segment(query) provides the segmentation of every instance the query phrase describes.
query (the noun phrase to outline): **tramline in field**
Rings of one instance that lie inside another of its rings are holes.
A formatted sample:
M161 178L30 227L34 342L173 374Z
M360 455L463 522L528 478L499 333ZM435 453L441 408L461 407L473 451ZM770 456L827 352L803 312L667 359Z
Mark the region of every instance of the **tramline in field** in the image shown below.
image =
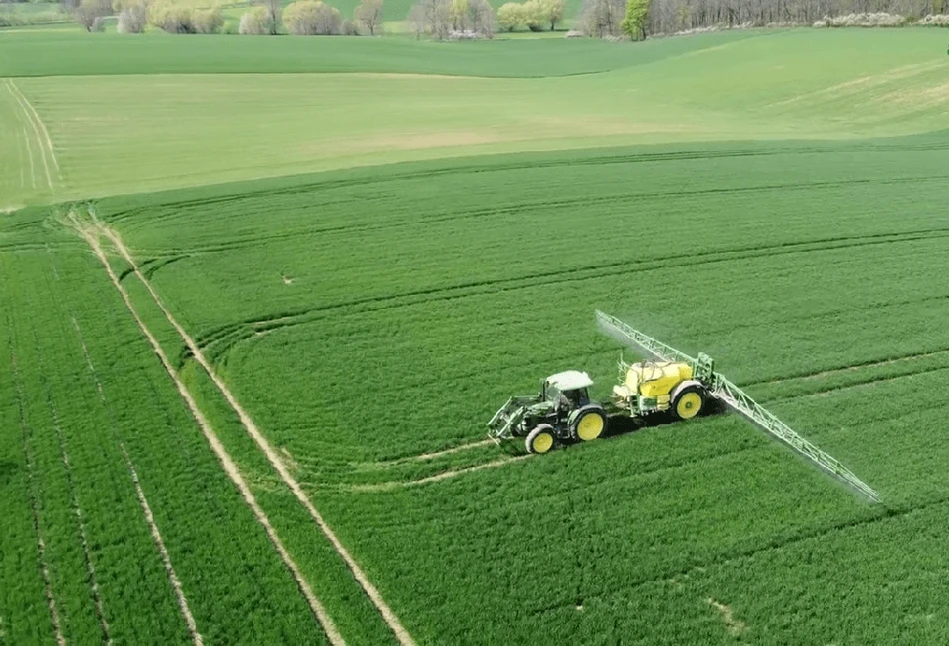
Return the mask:
M602 403L591 400L588 389L594 383L586 373L573 370L558 373L543 380L538 395L511 397L496 413L488 424L490 437L497 441L525 436L525 447L529 453L545 453L558 445L594 440L601 436L611 417L619 416L641 420L658 413L671 413L675 419L684 421L696 417L712 399L720 401L874 502L879 502L879 495L837 460L802 437L714 369L714 360L703 352L694 358L636 330L617 318L596 310L597 324L602 332L628 346L644 350L656 359L629 364L620 359L620 383L612 387L613 401Z

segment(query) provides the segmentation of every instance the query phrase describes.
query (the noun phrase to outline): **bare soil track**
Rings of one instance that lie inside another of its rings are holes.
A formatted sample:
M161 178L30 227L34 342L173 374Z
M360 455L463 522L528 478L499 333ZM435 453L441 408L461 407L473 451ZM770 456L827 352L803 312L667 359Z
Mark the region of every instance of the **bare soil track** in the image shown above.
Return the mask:
M279 453L264 436L248 413L206 359L197 343L188 334L169 311L135 262L118 233L97 219L94 212L90 210L92 225L81 223L75 216L72 220L108 270L117 289L121 291L128 307L142 329L166 364L166 368L177 384L196 416L200 414L195 403L171 366L157 342L138 317L125 291L109 265L99 242L100 235L109 240L148 291L156 304L190 350L194 358L204 369L240 419L242 424L294 495L307 511L346 563L353 575L403 646L414 646L414 640L364 572L317 510L294 476L290 472ZM227 455L205 419L203 425L209 432L209 440L219 445L220 455ZM248 487L245 496L249 503L253 498ZM228 455L228 460L235 471L234 476L241 478ZM264 513L258 508L262 519ZM247 487L245 482L242 489Z
M734 618L732 609L728 606L717 601L710 597L706 599L711 607L720 612L724 623L730 634L736 637L743 633L746 627L744 623L739 621Z
M195 646L203 646L203 638L198 631L196 623L179 579L171 562L170 556L164 543L148 502L140 483L138 475L123 443L120 440L119 445L145 519L160 556L176 598L179 607ZM105 404L106 400L102 386L88 352L78 321L73 316L71 319L88 369L95 384L101 401ZM111 643L110 637L107 643Z
M48 188L52 190L56 181L61 181L62 177L60 169L49 133L36 110L12 79L7 79L5 84L8 91L20 109L29 128L24 128L23 132L32 178L32 186L36 187L36 174L31 141L36 144ZM25 185L25 177L21 175L21 184ZM29 136L28 129L32 130L34 137Z
M195 620L186 599L179 579L172 565L168 552L153 516L151 509L140 484L138 476L124 446L121 445L123 456L135 487L137 496L144 513L154 541L159 552L177 599L181 611L193 640L196 646L203 646L203 639L197 628Z
M387 461L367 463L364 466L375 468L384 468L412 462L434 460L449 455L473 449L485 447L494 443L493 439L486 439L455 446L447 449L419 454Z
M292 574L300 590L331 643L335 646L344 646L345 642L338 630L290 554L275 531L266 515L260 507L234 461L218 438L212 427L183 383L155 337L143 322L132 304L128 294L112 268L100 242L100 236L106 235L99 223L90 224L80 221L74 212L69 217L72 224L87 243L106 270L110 278L142 332L146 337L195 418L204 435L228 476L237 486L245 501L251 508L257 520L264 528L274 547ZM193 624L193 617L189 623L189 629ZM196 643L199 637L194 631ZM141 275L136 268L136 272L141 280Z
M409 487L446 480L471 472L492 468L500 467L516 461L520 461L531 457L535 454L502 457L493 461L472 466L447 470L434 475L416 480L387 482L375 484L353 485L348 489L357 492L372 492L389 491L399 488Z

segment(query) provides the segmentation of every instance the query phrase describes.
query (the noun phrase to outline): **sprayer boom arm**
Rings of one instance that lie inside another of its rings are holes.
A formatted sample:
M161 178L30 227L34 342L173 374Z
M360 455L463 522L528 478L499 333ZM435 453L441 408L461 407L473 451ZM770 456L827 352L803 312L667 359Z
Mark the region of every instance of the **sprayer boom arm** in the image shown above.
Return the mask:
M788 445L829 473L837 477L874 502L879 502L879 495L837 460L802 437L739 388L717 372L713 372L707 385L710 394L734 409L759 427ZM637 347L661 360L685 362L697 367L700 361L634 329L617 318L596 310L597 324L604 333L625 345Z

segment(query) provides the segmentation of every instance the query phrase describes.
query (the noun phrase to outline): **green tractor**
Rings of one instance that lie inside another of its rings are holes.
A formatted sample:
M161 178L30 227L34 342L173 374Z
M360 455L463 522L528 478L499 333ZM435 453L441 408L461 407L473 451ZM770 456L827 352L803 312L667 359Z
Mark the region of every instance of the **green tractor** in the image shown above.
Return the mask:
M594 384L587 373L574 370L569 370L549 376L542 381L539 394L532 396L512 396L497 412L489 423L489 436L498 441L515 437L524 437L527 451L531 453L546 453L556 445L597 439L607 426L607 413L602 405L590 399L588 388Z

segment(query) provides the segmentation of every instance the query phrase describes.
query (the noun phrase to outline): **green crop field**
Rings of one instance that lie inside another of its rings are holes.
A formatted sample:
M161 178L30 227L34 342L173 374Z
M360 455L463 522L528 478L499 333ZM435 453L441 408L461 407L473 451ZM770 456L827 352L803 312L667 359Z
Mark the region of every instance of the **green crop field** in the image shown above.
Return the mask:
M395 37L373 39L90 34L31 31L0 34L0 643L321 644L946 644L949 638L945 524L949 518L949 446L943 429L949 405L949 219L949 69L944 30L796 30L735 31L626 44L555 38L443 44ZM711 415L679 424L654 425L540 455L486 440L486 422L511 394L532 394L542 377L568 368L589 371L597 399L609 398L622 347L596 330L594 310L604 310L690 354L708 352L725 375L876 489L882 501L872 505L735 414Z

